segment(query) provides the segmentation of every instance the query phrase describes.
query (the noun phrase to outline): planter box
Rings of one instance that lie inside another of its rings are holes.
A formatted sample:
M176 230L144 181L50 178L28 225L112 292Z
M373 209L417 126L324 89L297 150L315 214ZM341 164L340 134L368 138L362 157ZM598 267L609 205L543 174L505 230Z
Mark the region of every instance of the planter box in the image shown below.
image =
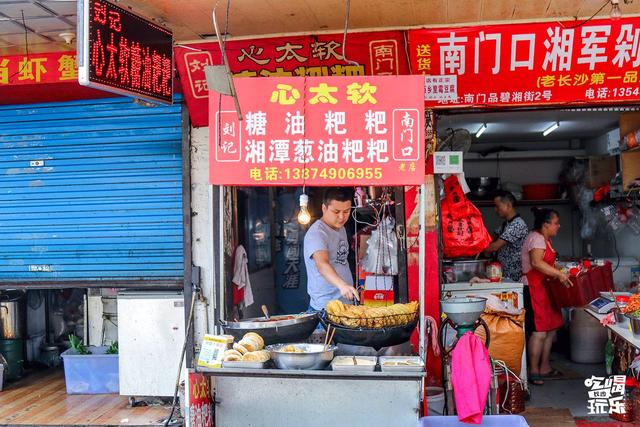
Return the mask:
M65 382L67 394L96 394L119 393L119 355L105 354L107 347L103 346L97 347L89 345L88 350L92 353L88 355L79 355L75 350L71 349L67 350L61 354L63 360L65 377Z

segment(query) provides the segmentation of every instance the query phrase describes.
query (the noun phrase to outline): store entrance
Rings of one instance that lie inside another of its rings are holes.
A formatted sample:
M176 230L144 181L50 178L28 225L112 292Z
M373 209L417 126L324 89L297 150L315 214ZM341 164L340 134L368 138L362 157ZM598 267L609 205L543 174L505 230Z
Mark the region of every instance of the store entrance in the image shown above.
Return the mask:
M595 108L591 109L520 110L483 113L441 114L438 118L439 151L464 151L464 174L458 176L469 200L477 207L493 241L504 240L503 245L510 245L509 237L505 237L505 223L513 219L504 217L497 205L508 193L515 201L515 212L525 222L528 233L534 226L533 208L550 209L559 217L560 229L551 241L559 263L610 262L616 292L637 292L640 250L637 244L640 233L640 211L637 180L640 176L640 158L635 135L640 126L640 114L627 108ZM589 413L586 378L625 371L632 361L630 348L639 348L640 339L633 343L613 334L610 341L606 328L584 309L590 301L561 308L563 323L552 343L551 363L554 373L538 382L544 385L528 384L531 399L526 407L570 408L572 417L586 417ZM511 303L514 309L524 308L528 290L521 277L504 277L498 284L487 281L487 266L498 258L497 251L489 251L443 260L442 296L493 295L503 302ZM515 360L510 368L528 356L522 352L527 342L517 334L531 335L522 321L520 332L513 332L521 344L517 349L509 345L490 349L492 359ZM531 365L523 362L519 375L525 381L531 378ZM492 342L503 333L490 330ZM482 282L470 286L469 281L475 277ZM445 252L447 235L443 233ZM520 268L525 268L519 255Z
M227 295L231 295L231 310L227 310L227 317L241 319L263 316L261 306L265 304L271 314L287 314L305 312L309 307L309 298L307 292L307 275L304 258L304 237L311 224L322 216L322 205L323 197L328 188L322 187L308 187L303 190L308 197L308 210L312 218L308 224L301 223L299 218L302 187L235 187L235 203L237 207L233 230L234 240L234 253L240 245L247 251L247 264L253 296L251 305L245 303L232 279L228 282ZM380 187L364 186L345 188L352 201L351 215L345 226L349 243L348 262L355 283L364 288L368 276L375 275L365 265L368 261L374 268L379 260L378 276L388 276L385 280L379 279L380 290L388 290L389 303L398 302L408 302L406 263L404 226L405 220L404 191L403 187ZM371 247L368 243L372 233L383 227L395 243L394 247ZM393 269L383 271L386 263L393 264Z

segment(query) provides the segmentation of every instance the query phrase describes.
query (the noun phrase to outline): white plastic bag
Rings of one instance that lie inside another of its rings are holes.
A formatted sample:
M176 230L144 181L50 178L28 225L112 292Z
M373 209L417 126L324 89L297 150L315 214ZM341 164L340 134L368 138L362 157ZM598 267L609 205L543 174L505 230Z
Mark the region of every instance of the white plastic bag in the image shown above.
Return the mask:
M397 249L398 245L397 238L395 231L395 220L389 216L380 221L378 227L372 231L367 243L367 252L363 260L363 269L367 272L379 275L394 275L398 274L398 270Z

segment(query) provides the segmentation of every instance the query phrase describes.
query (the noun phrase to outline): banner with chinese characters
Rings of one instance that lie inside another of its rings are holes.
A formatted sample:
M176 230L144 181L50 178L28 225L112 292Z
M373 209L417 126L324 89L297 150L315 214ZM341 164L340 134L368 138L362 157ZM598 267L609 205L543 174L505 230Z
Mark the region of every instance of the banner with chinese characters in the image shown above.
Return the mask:
M427 107L458 107L469 106L486 107L512 105L534 105L625 102L640 100L638 73L640 62L640 17L615 20L604 19L592 20L578 26L575 21L520 24L488 25L469 27L416 30L409 30L409 47L413 73L425 75L425 98Z
M211 427L214 425L213 412L213 403L211 394L210 379L202 374L194 372L190 370L188 376L189 392L189 405L187 409L188 413L189 425L193 427Z
M76 52L58 52L56 53L41 53L37 54L31 53L28 55L0 56L0 86L9 85L21 85L47 83L53 83L76 82L78 78L76 56Z
M396 75L409 74L405 49L403 31L386 31L385 32L351 33L347 35L347 61L344 57L342 34L293 36L226 42L226 51L232 73L238 77L274 77ZM174 48L174 55L181 80L184 94L193 126L208 126L207 104L208 92L203 66L221 64L221 57L217 42L188 44L188 48L178 46Z
M173 91L173 64L172 57L173 33L141 17L106 0L81 0L80 12L78 17L79 49L81 53L79 64L79 84L127 96L141 98L156 102L171 104Z
M420 76L270 78L237 79L236 86L244 120L239 121L234 109L233 98L212 92L209 101L210 183L217 185L293 185L297 186L368 185L410 185L423 183L424 177L424 79Z

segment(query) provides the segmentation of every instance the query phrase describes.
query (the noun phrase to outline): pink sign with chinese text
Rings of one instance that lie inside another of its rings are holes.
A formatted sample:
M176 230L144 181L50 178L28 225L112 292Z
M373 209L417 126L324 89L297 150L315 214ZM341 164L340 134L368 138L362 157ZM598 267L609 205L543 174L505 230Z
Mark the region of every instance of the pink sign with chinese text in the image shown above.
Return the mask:
M235 81L244 120L239 121L231 98L211 92L209 98L210 183L217 185L259 186L274 185L316 186L349 185L419 185L424 179L424 79L420 76L269 78L239 79Z
M616 20L603 19L590 21L578 26L575 21L494 25L452 28L415 30L409 30L409 48L413 72L429 76L426 82L425 94L426 106L451 108L471 106L486 107L512 105L537 105L590 103L617 103L640 99L638 72L640 65L640 18L635 17Z

